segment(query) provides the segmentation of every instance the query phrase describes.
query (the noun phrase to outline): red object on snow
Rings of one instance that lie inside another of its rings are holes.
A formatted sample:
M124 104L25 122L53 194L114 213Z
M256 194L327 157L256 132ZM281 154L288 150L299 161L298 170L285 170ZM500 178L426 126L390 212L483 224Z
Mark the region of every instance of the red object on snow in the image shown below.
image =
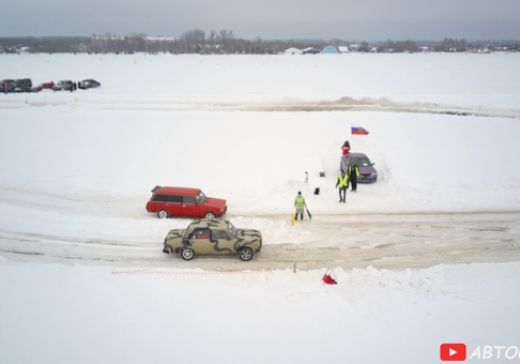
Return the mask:
M350 151L350 147L347 147L343 146L342 149L342 154L345 155L349 153Z
M322 279L326 284L333 285L337 284L337 281L333 279L330 275L326 273L323 277Z

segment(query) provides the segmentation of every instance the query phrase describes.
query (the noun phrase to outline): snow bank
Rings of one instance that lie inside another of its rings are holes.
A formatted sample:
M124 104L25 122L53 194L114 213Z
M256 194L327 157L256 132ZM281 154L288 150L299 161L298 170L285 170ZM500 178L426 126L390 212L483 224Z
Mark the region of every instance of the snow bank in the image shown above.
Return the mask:
M163 270L159 269L127 270L73 266L12 264L1 260L0 271L2 326L0 333L0 362L23 363L37 361L41 363L118 363L172 363L318 363L377 363L438 363L438 346L444 342L464 342L469 346L489 344L515 344L510 341L517 336L519 298L514 288L520 269L519 263L438 266L423 270L386 271L373 269L332 272L340 284L329 287L320 281L325 270L301 272L284 271L219 273L195 270Z

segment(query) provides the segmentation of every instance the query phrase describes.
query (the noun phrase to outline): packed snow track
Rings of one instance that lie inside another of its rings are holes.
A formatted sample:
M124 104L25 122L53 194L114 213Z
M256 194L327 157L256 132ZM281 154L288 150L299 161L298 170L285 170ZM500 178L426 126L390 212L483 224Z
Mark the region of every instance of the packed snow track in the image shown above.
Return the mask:
M54 262L89 265L106 265L121 269L149 268L201 269L220 271L282 269L310 269L327 267L358 268L370 266L392 269L426 267L438 264L520 261L520 212L516 211L494 212L412 213L319 215L309 220L290 225L285 215L243 216L228 216L245 222L262 220L261 224L292 231L284 236L289 240L269 241L270 232L264 231L264 245L261 252L250 262L242 262L235 257L199 257L186 263L176 255L162 254L162 241L136 241L130 236L115 240L107 240L86 236L72 236L32 233L17 229L0 229L0 255L10 260L47 263ZM295 240L290 241L291 233Z

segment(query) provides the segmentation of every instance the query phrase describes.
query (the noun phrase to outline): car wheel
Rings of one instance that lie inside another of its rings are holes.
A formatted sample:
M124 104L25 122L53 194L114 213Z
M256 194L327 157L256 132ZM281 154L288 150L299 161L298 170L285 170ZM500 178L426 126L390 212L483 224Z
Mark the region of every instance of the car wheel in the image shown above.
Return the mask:
M181 257L185 260L190 260L194 257L194 253L192 249L190 248L183 248L180 253Z
M239 256L242 261L248 261L252 259L253 257L253 250L249 247L241 247L238 252Z
M166 218L168 217L168 213L164 210L160 210L159 212L158 210L157 216L160 218Z
M209 212L205 214L205 218L208 219L213 219L215 218L215 214L213 212Z

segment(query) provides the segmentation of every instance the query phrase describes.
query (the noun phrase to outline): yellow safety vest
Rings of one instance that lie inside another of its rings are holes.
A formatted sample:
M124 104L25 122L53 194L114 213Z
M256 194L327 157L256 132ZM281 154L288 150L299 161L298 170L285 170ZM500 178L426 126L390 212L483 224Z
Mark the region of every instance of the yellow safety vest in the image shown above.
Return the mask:
M356 175L358 178L360 174L359 167L356 165L355 167L351 165L349 165L348 168L348 173L346 174L350 175L351 174L353 169L354 169Z
M305 206L305 201L303 196L297 196L294 203L294 206L299 209L303 209Z
M338 183L339 188L347 187L348 185L348 176L346 175L341 175L338 177L339 181L339 185Z

